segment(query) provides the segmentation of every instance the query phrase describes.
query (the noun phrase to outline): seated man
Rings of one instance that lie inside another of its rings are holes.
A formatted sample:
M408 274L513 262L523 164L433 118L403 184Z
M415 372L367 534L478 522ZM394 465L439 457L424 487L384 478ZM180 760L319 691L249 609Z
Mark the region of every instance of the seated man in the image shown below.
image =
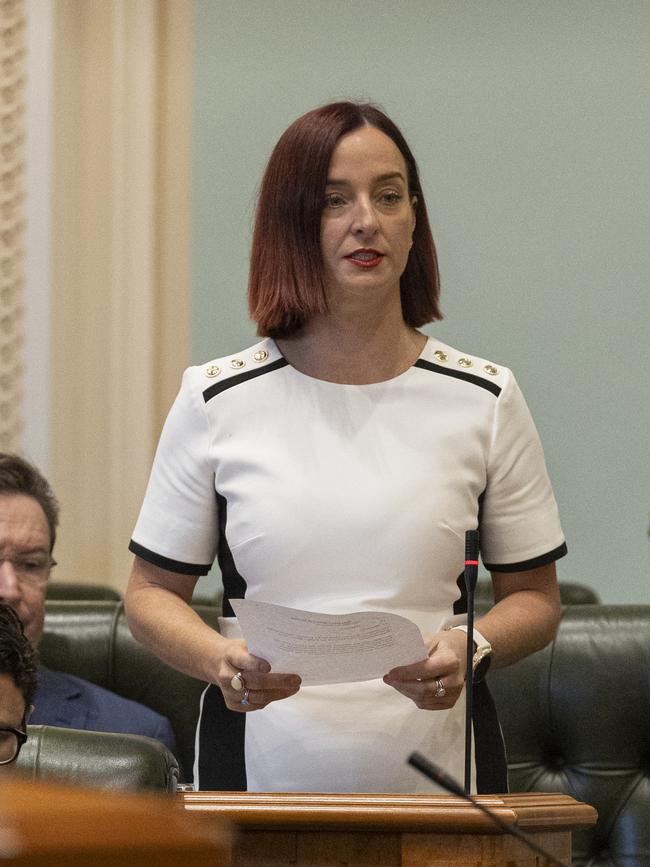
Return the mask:
M8 605L0 604L0 767L14 762L26 738L26 721L29 714L36 689L36 668L33 649L23 632L22 626L14 611Z
M16 456L0 453L0 602L12 607L22 622L26 635L35 650L38 646L44 627L46 585L54 562L52 556L58 520L58 504L45 478L28 462ZM75 676L37 666L38 686L29 723L108 732L141 734L158 739L175 752L175 738L169 721L152 710Z

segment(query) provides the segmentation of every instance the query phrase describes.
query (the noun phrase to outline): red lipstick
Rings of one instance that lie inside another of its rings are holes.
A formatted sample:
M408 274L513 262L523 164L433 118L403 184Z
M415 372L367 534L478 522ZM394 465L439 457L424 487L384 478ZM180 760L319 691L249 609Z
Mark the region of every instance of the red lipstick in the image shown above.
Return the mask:
M371 268L375 267L381 262L385 255L378 251L370 248L360 248L345 256L346 259L355 265L362 268Z

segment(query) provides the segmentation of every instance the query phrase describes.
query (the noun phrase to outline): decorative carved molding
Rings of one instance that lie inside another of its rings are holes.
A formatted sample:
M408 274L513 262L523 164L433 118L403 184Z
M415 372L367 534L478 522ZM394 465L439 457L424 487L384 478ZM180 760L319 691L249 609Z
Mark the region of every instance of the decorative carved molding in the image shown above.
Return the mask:
M22 351L23 341L23 310L24 256L23 245L24 223L23 201L24 197L25 145L24 116L24 73L26 20L23 0L3 0L0 4L0 451L20 451L22 425L23 365Z

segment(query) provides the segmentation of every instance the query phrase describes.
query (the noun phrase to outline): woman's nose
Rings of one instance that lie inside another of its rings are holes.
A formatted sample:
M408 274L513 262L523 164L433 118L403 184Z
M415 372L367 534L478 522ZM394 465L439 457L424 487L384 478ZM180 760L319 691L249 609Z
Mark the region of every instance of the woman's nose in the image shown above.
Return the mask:
M361 235L372 235L377 231L378 225L377 215L372 203L369 199L359 198L355 204L353 215L353 233Z

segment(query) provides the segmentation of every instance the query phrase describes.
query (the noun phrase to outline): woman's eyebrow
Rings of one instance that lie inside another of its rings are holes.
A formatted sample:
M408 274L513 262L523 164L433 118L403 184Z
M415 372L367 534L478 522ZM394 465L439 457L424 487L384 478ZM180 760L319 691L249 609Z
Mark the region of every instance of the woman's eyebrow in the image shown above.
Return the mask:
M391 172L379 175L373 179L374 184L396 179L400 179L405 183L407 182L401 172ZM326 184L329 186L342 186L351 185L351 181L344 179L328 178Z

